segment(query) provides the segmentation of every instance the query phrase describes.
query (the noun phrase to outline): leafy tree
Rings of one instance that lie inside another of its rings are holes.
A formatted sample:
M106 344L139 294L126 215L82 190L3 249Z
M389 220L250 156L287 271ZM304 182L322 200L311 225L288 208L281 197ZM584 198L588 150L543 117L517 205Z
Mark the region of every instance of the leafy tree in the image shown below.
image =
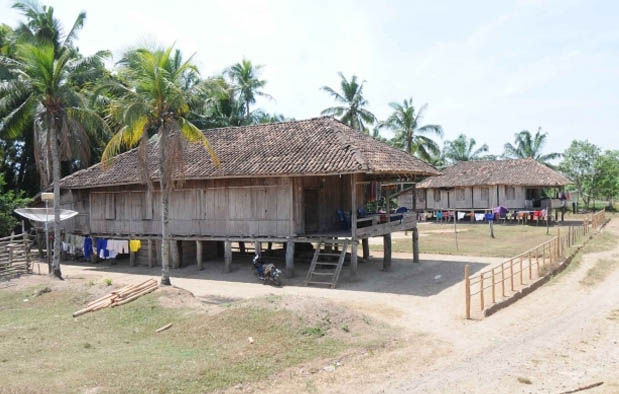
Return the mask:
M259 76L263 67L262 65L253 65L251 61L244 58L241 62L237 63L226 70L226 74L229 76L234 85L234 89L238 92L238 98L244 105L244 115L247 121L250 119L250 105L255 103L257 96L267 97L270 98L271 96L261 90L268 83L264 80L261 80Z
M561 153L552 153L544 154L543 149L547 141L548 134L542 131L540 126L533 137L527 129L515 134L515 144L507 143L504 146L504 152L503 156L507 158L531 158L552 168L554 167L549 163L550 161L561 157Z
M14 211L17 208L26 206L30 202L30 198L25 198L22 191L15 192L11 190L6 190L5 186L6 186L3 175L0 173L0 237L8 236L15 228L19 222L15 216Z
M483 160L488 159L488 155L483 155L489 151L488 144L482 144L479 148L475 148L477 144L474 138L467 138L465 134L460 134L454 141L445 141L444 152L444 157L452 163L463 161Z
M367 125L373 125L376 121L376 117L366 108L368 104L367 100L363 96L363 90L364 82L359 82L357 76L353 75L349 82L341 72L338 74L341 78L340 87L340 93L327 86L323 86L321 89L331 95L341 105L327 108L320 113L323 115L331 115L340 117L340 121L355 129L368 134L368 129Z
M563 172L574 182L574 186L579 193L580 196L585 195L586 206L588 207L593 193L597 183L597 177L598 173L596 167L598 161L600 156L600 148L586 140L574 140L563 155L563 160L560 164L559 169Z
M597 185L597 189L600 195L607 199L609 207L613 207L613 201L619 194L619 150L608 150L598 157L595 166L595 170L598 180Z
M14 108L2 120L0 127L0 134L14 138L32 129L35 137L35 150L35 155L41 177L48 181L51 166L51 178L54 182L55 242L55 252L52 267L54 275L60 278L60 222L58 213L60 196L59 181L61 177L60 166L61 160L77 157L87 162L89 153L89 133L105 130L105 126L101 118L87 107L86 100L69 82L70 77L80 73L89 74L89 64L100 61L99 57L108 54L100 53L91 58L74 58L70 52L66 50L58 59L52 44L19 44L15 59L0 56L0 62L8 65L11 72L16 78L5 81L0 86L1 107L0 113L8 113L7 108Z
M138 151L144 180L150 191L152 187L148 166L147 149L150 132L156 133L158 149L159 175L159 183L161 194L162 230L162 285L170 285L168 248L169 242L169 201L175 175L183 169L182 145L187 141L202 143L209 151L213 162L218 165L219 161L203 133L187 119L189 112L188 102L193 95L185 86L187 71L198 72L197 68L191 64L191 58L177 65L172 54L173 46L163 50L139 49L128 54L119 62L120 67L118 79L111 79L101 84L98 93L106 93L114 98L109 104L110 117L121 126L109 142L102 156L102 165L106 167L115 154L126 148L138 145Z
M427 107L427 103L420 107L418 111L413 107L412 98L399 103L393 102L389 104L394 111L384 123L389 128L393 130L395 134L393 141L394 146L402 148L412 155L415 155L424 160L429 161L432 155L440 155L440 148L436 142L426 135L431 134L442 138L443 131L440 125L431 124L420 126L420 122Z
M42 6L35 0L29 1L18 1L14 2L13 7L21 12L27 19L19 25L16 31L20 40L34 45L41 44L53 46L54 52L58 58L66 51L75 51L72 44L84 24L86 17L86 13L82 11L78 15L68 33L64 34L62 25L59 20L54 17L54 8L50 6Z

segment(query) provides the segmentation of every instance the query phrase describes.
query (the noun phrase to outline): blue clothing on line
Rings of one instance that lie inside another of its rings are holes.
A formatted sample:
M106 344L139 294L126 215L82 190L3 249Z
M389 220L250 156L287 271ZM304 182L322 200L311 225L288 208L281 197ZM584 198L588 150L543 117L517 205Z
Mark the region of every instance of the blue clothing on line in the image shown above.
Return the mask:
M83 248L84 254L85 259L89 259L92 254L93 249L92 244L92 239L89 237L85 237L84 242Z

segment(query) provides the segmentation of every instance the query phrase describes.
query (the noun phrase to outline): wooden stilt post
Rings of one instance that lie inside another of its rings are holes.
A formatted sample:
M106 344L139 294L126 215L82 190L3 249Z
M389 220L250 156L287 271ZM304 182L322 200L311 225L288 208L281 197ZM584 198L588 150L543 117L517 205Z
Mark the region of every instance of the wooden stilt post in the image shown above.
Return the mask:
M130 253L129 265L133 267L134 266L136 265L136 256L135 252L133 252L130 248Z
M419 235L417 226L415 226L412 231L413 247L413 262L415 263L419 263Z
M353 174L350 176L351 180L351 187L350 185L351 193L351 251L350 272L350 276L352 280L356 280L358 276L358 268L357 249L358 245L357 234L357 207L358 209L357 195L356 174Z
M196 244L196 258L197 268L198 270L202 270L204 269L203 264L203 242L197 239Z
M351 244L351 251L350 272L350 276L352 280L356 280L358 277L358 250L357 252L358 245L356 240L353 240Z
M289 238L286 244L286 267L285 274L287 278L291 278L294 277L294 252L295 246L293 241Z
M470 319L470 278L469 280L470 271L469 264L466 264L464 270L464 275L465 297L465 313L466 319Z
M177 240L170 240L169 243L170 247L169 248L171 256L172 267L170 267L175 269L180 267L180 260L179 245Z
M362 239L363 259L365 262L369 262L370 256L369 246L369 242L367 238L363 238L365 239Z
M383 270L387 272L390 268L391 264L391 252L392 248L391 241L391 234L384 234L383 239L384 252L383 261Z
M154 258L153 253L153 241L150 239L147 240L147 245L148 251L147 249L148 257L148 267L151 268L153 267Z
M261 255L262 250L261 249L261 242L257 241L254 242L255 246L255 254L257 255Z
M239 248L241 254L245 254L246 252L245 242L238 242Z
M224 244L224 254L225 272L231 272L232 252L231 242L230 240L226 240Z

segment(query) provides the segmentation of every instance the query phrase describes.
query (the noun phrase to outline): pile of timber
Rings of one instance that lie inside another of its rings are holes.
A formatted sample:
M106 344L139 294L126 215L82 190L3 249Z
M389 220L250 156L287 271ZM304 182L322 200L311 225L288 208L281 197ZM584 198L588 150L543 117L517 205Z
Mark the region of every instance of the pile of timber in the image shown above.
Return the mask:
M113 307L122 305L132 301L144 295L153 291L158 288L158 282L152 278L142 283L135 285L130 285L123 287L108 294L89 303L86 308L80 310L73 313L73 318L89 312L96 311L108 307Z

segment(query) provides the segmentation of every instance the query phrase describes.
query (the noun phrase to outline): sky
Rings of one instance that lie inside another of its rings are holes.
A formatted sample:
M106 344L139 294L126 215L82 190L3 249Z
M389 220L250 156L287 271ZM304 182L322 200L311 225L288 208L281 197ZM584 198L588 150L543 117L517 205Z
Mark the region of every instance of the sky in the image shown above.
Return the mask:
M445 131L444 140L452 140L462 133L489 145L491 153L502 154L505 142L513 142L515 132L525 129L535 132L539 126L550 135L545 151L562 152L573 139L587 139L605 149L619 149L619 1L533 0L505 1L240 1L193 1L123 0L90 1L48 0L42 3L54 6L56 15L68 29L79 11L85 10L88 18L76 44L84 54L89 54L101 49L111 49L116 60L128 48L146 44L176 45L185 55L193 54L203 76L213 75L244 58L263 66L262 78L268 81L265 90L274 100L262 99L256 105L266 110L301 119L319 116L323 109L335 104L320 86L338 87L338 72L366 81L364 89L370 110L381 120L390 115L389 103L411 98L416 107L428 103L422 123L440 124ZM0 22L15 26L21 16L11 8L12 1L0 0Z

